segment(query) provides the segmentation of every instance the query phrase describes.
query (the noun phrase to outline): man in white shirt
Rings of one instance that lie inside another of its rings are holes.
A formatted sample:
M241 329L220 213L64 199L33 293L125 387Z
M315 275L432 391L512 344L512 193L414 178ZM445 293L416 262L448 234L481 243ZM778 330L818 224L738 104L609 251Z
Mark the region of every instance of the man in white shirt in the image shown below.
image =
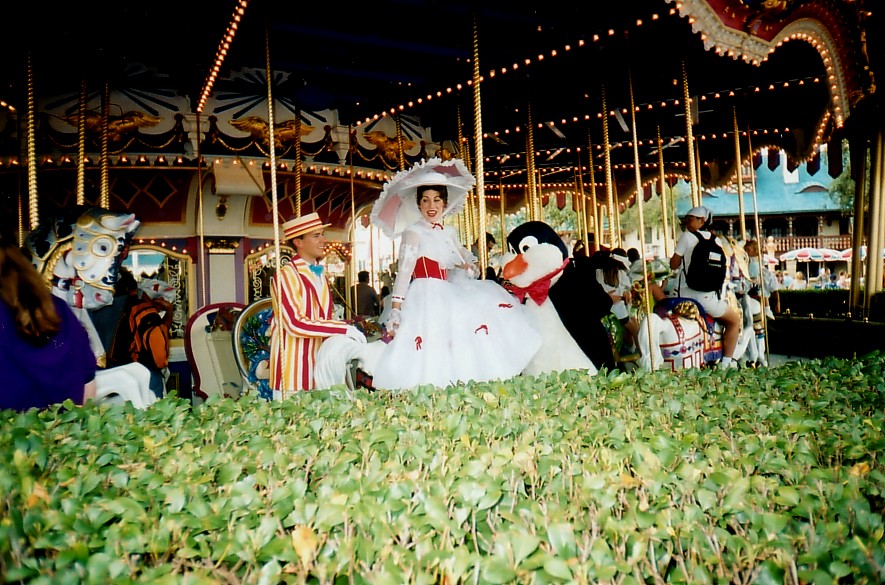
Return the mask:
M682 221L686 231L680 236L674 253L670 260L670 269L684 268L679 272L677 288L678 296L695 299L708 314L723 325L723 357L721 363L721 367L738 367L733 356L741 330L741 315L729 305L724 293L726 284L724 280L719 290L709 292L695 291L686 284L685 276L689 269L693 250L699 241L694 232L706 238L710 238L709 224L713 214L703 205L690 209Z

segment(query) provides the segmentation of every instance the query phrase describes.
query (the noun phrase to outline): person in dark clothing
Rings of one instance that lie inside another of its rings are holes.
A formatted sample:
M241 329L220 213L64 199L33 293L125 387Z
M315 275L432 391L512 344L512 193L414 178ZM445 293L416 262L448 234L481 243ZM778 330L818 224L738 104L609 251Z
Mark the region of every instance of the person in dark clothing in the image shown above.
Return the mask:
M486 242L487 260L490 260L491 253L496 243L496 240L492 234L486 231ZM494 267L488 264L485 271L485 279L491 281L498 282L498 276ZM476 258L478 262L480 258L479 240L478 238L471 247L471 252Z
M131 300L137 293L137 283L131 272L125 267L121 267L114 290L114 298L112 304L88 312L98 334L106 353L106 362L107 366L129 363L128 359L116 364L111 356L114 340L121 323L131 307ZM128 345L125 352L128 357Z
M96 389L95 375L96 369L95 356L90 348L86 331L63 300L51 294L42 277L20 250L11 230L0 225L0 348L0 370L4 378L0 386L0 410L9 409L23 411L33 408L42 409L69 399L79 405L95 397Z
M380 301L377 292L369 283L370 275L368 271L363 270L358 273L358 282L355 288L357 314L364 317L377 317L380 312Z
M599 370L605 368L610 371L616 368L608 333L601 321L611 310L612 300L597 281L596 274L587 257L580 256L571 259L563 271L561 278L551 286L549 295L564 325L581 348Z
M611 311L612 300L597 281L593 257L580 256L568 259L568 251L562 240L549 225L538 221L529 221L515 228L507 237L507 243L510 249L516 253L525 252L520 244L527 241L535 245L552 245L559 249L564 266L560 276L549 288L548 296L555 308L563 325L583 352L598 369L616 369L608 333L601 320Z

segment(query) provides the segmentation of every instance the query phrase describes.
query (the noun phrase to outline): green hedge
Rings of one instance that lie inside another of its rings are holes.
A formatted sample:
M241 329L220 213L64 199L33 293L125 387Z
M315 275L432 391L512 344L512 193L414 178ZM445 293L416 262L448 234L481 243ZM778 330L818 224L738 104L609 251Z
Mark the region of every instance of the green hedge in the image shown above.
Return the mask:
M830 359L765 370L698 371L593 377L578 372L409 393L348 393L345 389L301 394L284 403L214 400L193 411L182 399L166 399L144 412L121 406L0 414L0 574L7 582L60 583L369 583L381 585L454 583L876 583L885 581L883 509L885 502L885 357L876 355L855 362Z
M780 302L780 313L796 316L807 316L812 315L817 318L845 318L849 311L849 291L840 289L807 289L805 290L788 290L778 291ZM885 322L885 293L876 293L871 300L869 321Z

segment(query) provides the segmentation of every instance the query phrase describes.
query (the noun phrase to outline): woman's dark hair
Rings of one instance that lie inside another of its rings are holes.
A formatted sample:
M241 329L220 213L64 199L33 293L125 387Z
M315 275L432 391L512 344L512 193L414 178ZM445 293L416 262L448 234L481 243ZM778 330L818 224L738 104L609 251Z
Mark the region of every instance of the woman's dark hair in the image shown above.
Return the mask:
M49 288L32 264L24 255L8 231L0 228L0 299L7 304L12 313L17 332L29 342L36 345L43 345L60 329L61 319L55 309Z
M610 256L605 261L605 263L602 268L603 272L603 279L608 286L618 287L620 284L620 275L622 264L617 260Z
M422 185L417 188L416 197L416 202L420 205L421 198L425 192L429 190L433 190L439 192L440 198L443 199L445 206L448 202L448 196L447 187L444 185Z

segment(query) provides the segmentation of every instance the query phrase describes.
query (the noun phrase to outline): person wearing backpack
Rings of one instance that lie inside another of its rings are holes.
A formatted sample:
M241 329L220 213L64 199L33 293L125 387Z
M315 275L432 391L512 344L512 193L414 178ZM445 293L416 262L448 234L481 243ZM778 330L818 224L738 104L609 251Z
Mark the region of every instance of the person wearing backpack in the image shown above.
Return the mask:
M170 355L170 327L173 321L175 290L165 281L144 277L138 284L138 296L131 307L127 317L128 328L130 335L130 353L131 361L141 363L150 371L150 389L159 399L165 396L165 383L168 376L168 367Z
M675 252L669 261L671 269L676 270L680 268L676 288L677 296L695 299L712 318L720 322L723 327L723 356L720 367L738 367L733 356L741 330L741 317L735 309L729 306L725 295L727 264L728 260L722 248L722 244L717 235L709 230L712 214L709 209L703 206L692 207L683 219L684 232L677 241Z

